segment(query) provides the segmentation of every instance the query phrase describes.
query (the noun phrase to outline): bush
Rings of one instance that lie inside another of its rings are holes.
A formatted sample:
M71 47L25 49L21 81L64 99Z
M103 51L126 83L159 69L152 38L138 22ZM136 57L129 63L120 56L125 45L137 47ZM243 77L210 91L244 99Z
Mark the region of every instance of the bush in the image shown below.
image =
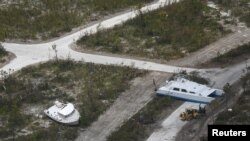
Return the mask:
M250 73L247 73L246 75L242 77L241 82L239 82L244 89L244 91L241 95L241 96L235 104L233 105L232 110L231 112L227 111L226 110L219 114L215 122L215 124L249 124L250 120L250 116L249 112L250 104L249 105L250 93L249 88L250 84L248 83L250 80ZM232 91L232 87L231 90L229 91Z
M8 54L4 47L3 47L1 43L0 44L0 59Z
M181 57L185 55L185 53L191 52L201 48L217 39L223 33L223 29L216 21L216 20L209 16L209 10L204 1L196 0L185 0L146 14L139 14L137 18L132 19L120 26L118 26L113 29L107 29L98 31L97 34L84 36L77 42L79 46L92 50L101 51L105 51L115 53L119 53L151 58L166 59L171 59Z

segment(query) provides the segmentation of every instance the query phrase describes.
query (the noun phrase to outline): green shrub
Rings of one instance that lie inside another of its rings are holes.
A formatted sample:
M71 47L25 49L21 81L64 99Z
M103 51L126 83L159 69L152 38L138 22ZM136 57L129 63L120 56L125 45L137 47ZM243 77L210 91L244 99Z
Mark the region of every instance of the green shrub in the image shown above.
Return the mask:
M146 14L140 14L135 18L128 21L121 26L117 26L113 29L107 29L98 31L97 34L84 36L77 42L80 47L92 50L133 55L150 58L169 59L181 57L185 55L185 53L197 50L214 41L224 33L222 27L215 21L217 20L208 15L210 10L204 1L196 0L185 0Z
M0 61L1 59L1 58L7 55L8 54L4 47L3 47L1 43L0 44Z
M46 39L52 37L57 37L61 35L61 33L68 32L72 30L72 28L79 26L91 21L93 19L98 19L107 14L112 13L119 10L140 4L148 3L154 1L152 0L94 0L38 0L34 1L28 0L21 0L13 2L12 4L7 4L0 8L0 40L11 39ZM0 1L0 4L5 2Z
M231 112L227 111L227 109L218 115L217 120L216 118L215 124L249 124L250 120L249 108L250 108L249 100L250 98L250 92L249 88L250 84L248 83L250 80L250 73L247 73L246 75L241 78L241 82L239 82L244 89L244 91L241 95L241 96L235 103L232 107L232 111ZM232 92L232 87L230 91Z

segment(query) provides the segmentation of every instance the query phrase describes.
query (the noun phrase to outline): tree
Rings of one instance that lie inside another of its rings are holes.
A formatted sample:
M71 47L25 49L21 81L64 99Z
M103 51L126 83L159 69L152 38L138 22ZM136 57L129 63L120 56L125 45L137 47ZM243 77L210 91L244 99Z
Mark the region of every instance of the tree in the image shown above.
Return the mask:
M211 109L212 114L213 124L215 121L215 110L219 105L218 101L214 100L208 105L210 105L212 110Z
M7 52L1 43L0 44L0 58L8 54L7 53Z
M227 109L228 107L228 105L229 95L231 91L231 87L229 83L226 83L223 88L224 94L225 92L226 104Z
M136 6L136 11L138 11L139 18L141 30L142 29L143 31L146 25L144 15L141 9L143 5L141 3Z
M52 47L53 51L54 49L56 61L58 61L58 59L57 52L58 52L56 48L57 47L56 44L53 44Z

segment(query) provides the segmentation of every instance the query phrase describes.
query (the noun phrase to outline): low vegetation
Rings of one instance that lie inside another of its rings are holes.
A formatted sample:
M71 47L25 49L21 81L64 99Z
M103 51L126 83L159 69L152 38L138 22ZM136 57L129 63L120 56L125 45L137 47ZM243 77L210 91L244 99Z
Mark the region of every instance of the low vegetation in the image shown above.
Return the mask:
M162 59L172 59L181 57L190 52L195 51L214 41L220 37L225 33L221 25L217 23L217 18L211 14L213 9L208 8L205 1L195 0L185 0L146 14L140 13L138 17L130 20L123 25L115 27L114 29L100 29L97 34L85 36L77 42L80 47L84 49L90 50L110 52L114 53L125 54L142 57Z
M215 67L217 66L224 67L241 62L245 60L249 59L250 53L250 43L248 43L243 45L242 45L234 49L233 49L226 53L221 55L219 53L218 56L215 58L214 58L210 61L206 63L202 64L202 66L206 66Z
M4 62L5 61L1 59L9 54L7 52L3 47L1 43L0 42L0 63Z
M236 83L232 85L227 85L227 83L224 87L225 94L224 99L227 105L222 105L226 106L226 109L220 113L219 113L217 117L212 117L215 125L248 125L250 121L250 110L249 112L250 106L249 102L250 98L250 72L249 73L250 68L248 66L245 71L246 75L241 78L241 80ZM210 107L212 107L212 114L214 114L213 110L214 111L218 111L219 109L219 105L222 106L221 104L222 100L221 102L217 101L212 101L214 102L210 103ZM235 99L236 95L238 95L239 91L243 87L243 91L240 96L236 101ZM207 141L207 135L203 135L200 139L202 141ZM228 104L230 101L234 101L231 105ZM229 110L227 109L231 109L231 111Z
M105 15L116 12L120 10L134 6L152 2L153 0L94 0L35 0L37 1L29 0L25 0L5 1L0 1L0 40L0 41L6 39L47 39L47 38L60 36L61 33L68 32L72 30L72 28L82 25L93 20L99 19Z
M77 129L76 127L68 127L61 125L57 124L53 124L52 126L47 129L40 129L32 134L25 136L20 136L15 139L13 140L17 141L52 141L74 141L78 134ZM12 140L14 139L10 139L6 141L14 141Z
M231 10L231 14L234 16L239 18L239 20L246 23L249 28L250 26L250 0L211 0L213 1L220 5L220 7L221 7L226 10Z
M63 61L61 60L57 60L34 66L27 67L12 75L8 75L9 72L1 72L3 79L0 83L0 126L2 126L0 132L0 138L5 138L11 136L15 137L20 130L26 128L34 133L28 136L18 138L21 140L42 140L45 135L47 136L47 140L53 140L59 135L50 133L59 129L62 134L61 137L66 136L69 134L78 134L75 131L71 133L67 130L77 130L78 127L72 128L59 125L46 118L38 118L40 115L44 117L43 110L52 105L55 100L67 102L73 102L76 106L81 115L80 123L79 127L84 128L88 126L97 119L99 115L109 107L119 95L122 92L129 88L129 83L133 78L144 75L147 72L127 67L110 66L100 65L96 65L89 63L74 62L70 60ZM52 131L48 133L48 129L42 127L48 121ZM37 109L35 113L33 108Z
M250 106L250 102L249 104L250 96L250 77L250 73L247 73L246 76L242 77L241 82L241 86L244 90L244 91L241 95L241 96L234 105L231 112L227 111L225 111L219 114L215 122L215 124L249 124L250 120L250 110L249 112Z

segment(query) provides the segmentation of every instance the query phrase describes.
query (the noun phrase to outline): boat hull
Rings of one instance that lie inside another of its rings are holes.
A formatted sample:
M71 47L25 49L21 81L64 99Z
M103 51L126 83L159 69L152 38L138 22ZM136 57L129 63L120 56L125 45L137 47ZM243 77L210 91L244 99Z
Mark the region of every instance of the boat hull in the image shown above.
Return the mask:
M49 114L48 115L47 110L44 111L45 115L46 115L51 119L59 123L61 123L67 125L78 125L79 123L79 117L80 119L79 113L80 112L76 111L75 112L72 116L78 117L74 119L76 120L71 120L63 119L59 120L56 118L55 118Z
M198 96L196 95L187 95L179 93L176 92L176 93L164 91L165 90L158 90L156 93L156 95L161 96L169 96L174 98L177 99L185 101L188 101L198 103L207 104L211 102L211 101L215 99L211 97Z

